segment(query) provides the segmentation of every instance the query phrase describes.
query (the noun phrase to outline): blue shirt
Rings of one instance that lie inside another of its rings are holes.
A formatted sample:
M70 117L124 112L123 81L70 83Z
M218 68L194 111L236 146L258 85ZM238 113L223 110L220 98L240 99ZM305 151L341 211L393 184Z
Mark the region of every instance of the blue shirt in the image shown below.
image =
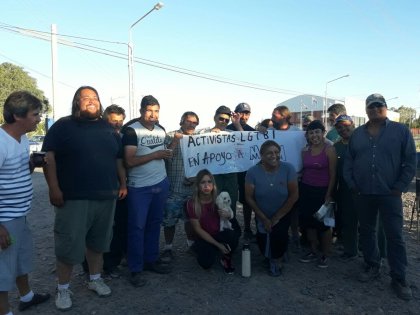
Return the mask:
M261 211L269 218L270 218L282 207L289 197L288 184L290 182L296 181L297 176L294 168L292 164L281 161L278 170L274 173L269 173L265 171L260 163L250 168L246 174L245 182L254 186L254 198ZM257 218L257 228L260 233L266 233L263 223Z
M384 125L382 126L378 136L374 137L369 134L368 129L369 122L355 129L350 139L346 156L344 163L344 178L351 190L356 190L362 194L383 195L391 194L391 190L397 190L405 193L414 176L416 169L416 150L414 141L410 131L405 125L386 119Z

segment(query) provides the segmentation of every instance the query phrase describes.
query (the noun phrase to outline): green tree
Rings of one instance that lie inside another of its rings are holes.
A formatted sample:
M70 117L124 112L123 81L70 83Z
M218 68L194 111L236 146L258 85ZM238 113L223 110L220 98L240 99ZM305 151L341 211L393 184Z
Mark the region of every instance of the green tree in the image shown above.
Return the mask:
M20 90L25 90L31 93L40 99L44 104L44 112L47 112L49 109L49 104L48 100L45 96L43 91L38 88L36 79L32 78L22 67L17 66L10 63L2 63L0 66L0 123L3 123L3 111L4 103L9 94L15 91Z
M400 106L397 110L397 111L400 115L400 122L407 125L407 126L411 127L414 119L416 118L416 110L410 107L402 106Z

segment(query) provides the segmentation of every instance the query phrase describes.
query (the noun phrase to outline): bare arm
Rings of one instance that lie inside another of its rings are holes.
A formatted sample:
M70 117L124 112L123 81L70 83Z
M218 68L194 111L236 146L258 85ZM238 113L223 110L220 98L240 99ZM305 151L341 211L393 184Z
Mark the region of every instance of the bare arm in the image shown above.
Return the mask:
M256 216L263 222L265 228L269 233L271 230L271 220L260 210L254 197L254 192L255 188L253 184L245 183L245 198L250 208L254 210Z
M137 150L137 146L132 146L128 145L124 147L125 163L125 164L127 168L131 168L137 166L143 165L153 160L156 160L170 158L172 157L172 151L170 150L159 150L146 155L141 156L137 156L136 154Z
M126 171L123 163L123 159L117 159L116 161L117 165L117 169L119 182L120 185L119 190L119 196L118 194L119 199L123 199L125 198L127 194L126 177Z
M168 146L168 150L169 149L173 150L179 145L181 138L182 140L183 134L176 132L174 135L174 136L171 142Z
M326 150L327 158L328 156L329 166L329 180L328 189L325 198L325 203L329 203L332 199L332 195L335 187L336 179L336 170L337 158L335 148L334 146L329 146Z
M55 155L54 151L47 151L46 156L48 162L43 168L44 172L44 176L47 182L49 188L49 192L50 202L53 206L60 207L64 205L63 194L59 186L57 175Z
M277 211L271 219L272 225L273 226L277 224L292 208L298 199L298 184L297 179L292 181L291 181L287 183L288 191L288 197L286 201L282 207Z
M202 228L200 223L198 219L192 219L191 217L190 222L192 227L195 233L201 238L211 244L215 246L224 254L228 254L229 250L224 246L224 244L217 242L208 232L203 229Z

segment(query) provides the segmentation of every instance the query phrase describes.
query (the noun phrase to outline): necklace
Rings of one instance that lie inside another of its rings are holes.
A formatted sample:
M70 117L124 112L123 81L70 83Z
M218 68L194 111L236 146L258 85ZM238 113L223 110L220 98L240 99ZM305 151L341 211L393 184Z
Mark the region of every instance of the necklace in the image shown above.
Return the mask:
M264 174L270 187L273 187L275 183L277 174L277 169L274 170L274 172L270 172L266 170L263 167Z

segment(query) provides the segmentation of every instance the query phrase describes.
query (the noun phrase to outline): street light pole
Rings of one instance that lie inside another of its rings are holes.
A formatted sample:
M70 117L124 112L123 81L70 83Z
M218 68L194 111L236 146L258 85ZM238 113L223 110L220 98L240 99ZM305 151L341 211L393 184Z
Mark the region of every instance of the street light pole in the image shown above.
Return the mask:
M128 61L129 83L129 115L130 119L134 118L136 114L135 111L134 88L134 59L132 37L132 30L134 26L151 13L155 10L159 10L163 7L163 3L159 2L153 6L154 7L130 26L129 31L128 54Z
M400 97L397 96L395 97L391 97L393 98L386 99L386 102L392 100L398 99Z
M324 108L323 112L324 118L324 124L326 128L327 126L327 111L328 107L327 100L327 92L328 84L330 83L346 77L349 77L349 74L347 74L326 82L325 87L325 95Z

